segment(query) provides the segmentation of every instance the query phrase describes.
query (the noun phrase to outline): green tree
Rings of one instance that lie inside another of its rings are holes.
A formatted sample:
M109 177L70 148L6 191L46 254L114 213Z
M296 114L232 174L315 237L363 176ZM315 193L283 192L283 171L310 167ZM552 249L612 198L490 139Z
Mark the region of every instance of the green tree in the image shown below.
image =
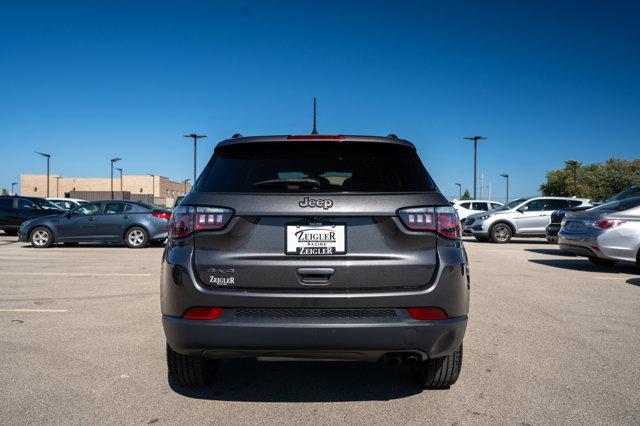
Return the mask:
M8 190L6 188L2 188L1 191L1 195L9 195Z
M630 160L623 160L615 158L611 158L605 162L585 165L579 162L567 161L564 168L549 171L546 176L547 180L540 187L542 194L550 196L576 196L601 201L606 199L631 186L640 186L640 159ZM576 190L574 192L574 171L575 175Z
M465 191L462 195L461 200L470 200L472 198L470 194L468 189L465 189Z

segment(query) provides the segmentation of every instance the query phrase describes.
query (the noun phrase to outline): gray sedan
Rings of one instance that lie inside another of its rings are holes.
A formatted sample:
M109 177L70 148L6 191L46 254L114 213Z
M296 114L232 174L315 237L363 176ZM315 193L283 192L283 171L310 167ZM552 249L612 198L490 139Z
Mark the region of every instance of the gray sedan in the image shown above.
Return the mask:
M568 213L563 220L561 229L559 233L559 245L561 250L589 258L596 265L611 266L620 261L636 262L640 267L640 196L628 199L612 202L581 212Z
M124 242L129 248L143 248L151 242L159 242L165 240L168 234L169 221L171 214L170 210L144 203L129 201L100 201L84 204L74 209L57 214L30 220L23 223L19 231L19 241L31 243L34 248L44 248L49 247L54 243L76 244L82 242Z

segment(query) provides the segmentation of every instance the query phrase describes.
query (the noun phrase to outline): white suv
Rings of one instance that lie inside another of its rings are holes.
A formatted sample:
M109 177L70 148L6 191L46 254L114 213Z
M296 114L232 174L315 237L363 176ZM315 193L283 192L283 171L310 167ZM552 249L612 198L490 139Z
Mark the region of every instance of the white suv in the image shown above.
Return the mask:
M456 200L454 199L452 203L453 207L457 212L460 219L462 221L472 214L489 211L497 208L502 206L503 204L498 202L485 200Z
M545 237L546 228L550 221L550 217L553 211L578 206L590 206L589 199L558 197L536 197L517 199L492 211L474 214L467 217L463 223L464 232L472 234L478 241L492 241L496 243L508 243L513 236L526 237Z

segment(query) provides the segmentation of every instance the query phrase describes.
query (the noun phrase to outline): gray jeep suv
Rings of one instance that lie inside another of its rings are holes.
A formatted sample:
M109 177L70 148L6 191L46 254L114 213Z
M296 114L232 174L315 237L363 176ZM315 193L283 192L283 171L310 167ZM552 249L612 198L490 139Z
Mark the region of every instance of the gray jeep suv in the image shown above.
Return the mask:
M309 135L236 137L220 142L192 190L172 214L169 236L162 260L161 297L162 322L166 337L169 381L180 386L203 385L211 381L221 359L240 357L385 361L389 364L410 366L423 387L445 388L456 382L462 365L462 344L467 322L470 287L467 256L460 239L460 224L456 213L428 175L411 143L396 137Z

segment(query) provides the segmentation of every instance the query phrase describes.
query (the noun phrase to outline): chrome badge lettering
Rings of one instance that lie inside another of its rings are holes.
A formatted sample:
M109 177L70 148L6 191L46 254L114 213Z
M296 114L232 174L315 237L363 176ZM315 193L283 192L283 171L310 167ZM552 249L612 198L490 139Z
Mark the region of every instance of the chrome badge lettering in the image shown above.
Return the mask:
M333 200L329 199L315 199L307 197L304 197L303 200L299 201L299 206L303 208L307 208L308 207L312 208L317 207L327 210L333 206Z

